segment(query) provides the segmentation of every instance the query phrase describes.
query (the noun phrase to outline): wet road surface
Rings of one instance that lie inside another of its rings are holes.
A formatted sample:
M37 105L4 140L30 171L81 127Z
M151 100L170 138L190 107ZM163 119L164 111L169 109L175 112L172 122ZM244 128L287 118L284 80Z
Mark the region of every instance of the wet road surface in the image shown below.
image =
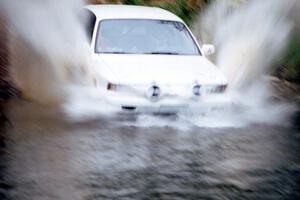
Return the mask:
M29 107L19 109L8 109L7 114L10 122L2 123L0 143L0 199L35 200L62 200L143 199L147 200L162 199L178 200L185 199L300 199L300 130L279 126L255 125L243 128L208 128L192 127L187 130L182 130L172 127L148 127L126 126L116 119L108 117L76 122L66 120L63 114L49 108Z

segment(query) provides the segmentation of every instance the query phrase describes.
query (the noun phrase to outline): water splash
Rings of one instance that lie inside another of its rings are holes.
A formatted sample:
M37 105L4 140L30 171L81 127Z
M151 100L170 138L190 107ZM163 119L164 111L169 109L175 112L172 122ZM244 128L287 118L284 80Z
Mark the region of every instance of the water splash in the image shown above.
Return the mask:
M89 85L92 81L92 76L93 72L89 64L88 51L81 51L86 48L86 36L78 18L77 14L84 4L82 0L68 0L60 1L56 0L34 1L35 0L17 1L4 0L0 2L0 10L7 15L10 34L10 63L11 74L16 84L21 90L24 97L45 104L59 104L67 98L65 86L72 84L82 84Z
M293 23L289 17L289 14L294 4L293 0L282 1L280 0L264 0L266 1L253 0L238 6L230 1L217 1L208 8L197 25L201 35L204 41L211 42L216 45L217 55L214 61L226 75L230 82L229 86L234 89L243 89L254 83L264 75L268 73L274 61L282 56L283 51L288 43L290 34L293 27Z
M79 118L89 118L97 115L110 113L116 110L107 104L103 98L104 93L95 88L95 83L99 78L97 70L101 64L93 62L91 58L87 34L82 23L84 19L79 14L85 4L84 0L46 0L40 1L30 0L18 1L4 0L0 2L0 11L6 14L8 20L10 41L9 40L10 52L10 73L17 86L21 91L23 98L53 109L61 109L65 112L66 116L76 120Z
M262 123L283 123L287 118L293 109L292 105L271 101L274 94L269 86L267 75L271 73L273 64L282 58L285 49L289 41L291 32L293 28L293 21L290 17L291 10L297 1L290 0L285 1L277 0L267 0L263 1L257 0L251 1L215 1L200 17L195 27L198 37L203 41L212 43L216 46L217 52L216 56L211 58L227 77L229 81L228 93L232 97L234 104L238 109L233 109L224 113L218 113L223 116L235 124ZM199 121L204 121L200 118Z

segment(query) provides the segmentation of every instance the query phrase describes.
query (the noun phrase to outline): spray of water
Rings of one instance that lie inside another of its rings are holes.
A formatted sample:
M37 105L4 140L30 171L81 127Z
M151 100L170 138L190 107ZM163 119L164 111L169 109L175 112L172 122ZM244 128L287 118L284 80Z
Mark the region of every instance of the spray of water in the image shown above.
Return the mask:
M279 0L254 0L250 1L215 1L200 17L195 27L198 36L203 41L212 43L216 46L217 52L216 56L212 59L228 78L229 84L228 95L232 98L236 108L230 110L226 109L220 113L209 113L197 119L193 118L193 122L205 126L203 122L212 126L219 124L232 126L237 124L242 125L250 123L282 123L290 113L293 106L281 103L276 103L270 100L273 95L268 83L267 76L272 70L273 64L282 57L285 49L289 41L289 37L293 27L293 21L290 17L290 11L297 1L289 0L285 1Z
M0 10L7 15L10 32L10 63L11 74L16 84L21 90L24 97L45 104L59 104L66 100L66 88L72 84L89 85L92 83L93 73L89 63L88 54L89 50L83 51L86 47L86 36L77 14L84 4L81 0L63 0L65 1L54 0L34 1L36 0L16 1L4 0L0 2Z
M205 13L200 22L200 30L203 30L204 39L213 42L216 46L218 50L218 54L216 58L216 63L226 75L230 82L229 86L235 89L243 89L253 84L260 78L268 72L273 63L280 55L285 48L288 41L290 32L293 26L292 22L288 17L294 2L291 0L284 1L278 0L267 0L261 1L257 0L253 0L238 6L235 4L224 1L214 3Z
M10 73L17 86L21 91L23 98L51 108L58 111L63 109L67 115L73 119L84 118L88 116L93 117L96 115L110 113L116 110L113 106L109 106L104 100L102 91L94 87L99 77L97 71L101 66L92 61L87 36L83 24L84 19L80 16L80 12L85 4L84 0L45 0L41 1L31 0L18 1L2 0L0 3L0 11L6 14L8 20L10 41Z

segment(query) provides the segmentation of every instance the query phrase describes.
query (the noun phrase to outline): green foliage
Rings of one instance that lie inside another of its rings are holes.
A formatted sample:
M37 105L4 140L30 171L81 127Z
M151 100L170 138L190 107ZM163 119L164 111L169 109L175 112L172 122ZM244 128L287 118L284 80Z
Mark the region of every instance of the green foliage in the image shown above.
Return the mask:
M185 0L178 0L177 3L164 3L160 5L160 7L169 11L173 13L178 16L185 21L187 25L191 26L198 13L199 9L198 7L189 7L188 2Z
M124 4L129 5L145 5L145 0L125 0L124 3Z
M176 3L164 2L162 1L161 3L153 4L151 0L125 0L124 3L124 4L133 5L138 5L155 6L160 7L169 11L173 13L178 16L185 21L187 25L191 26L196 17L200 8L198 7L190 7L187 0L177 0Z
M300 80L300 38L296 38L291 41L291 42L288 49L287 54L284 60L284 68L281 75L285 78L287 79Z

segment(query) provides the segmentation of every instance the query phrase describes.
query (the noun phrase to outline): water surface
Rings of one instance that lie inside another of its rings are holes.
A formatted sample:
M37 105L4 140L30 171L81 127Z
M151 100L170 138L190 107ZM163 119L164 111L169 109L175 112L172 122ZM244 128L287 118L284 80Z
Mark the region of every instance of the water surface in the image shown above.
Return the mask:
M191 126L187 129L183 130L170 126L162 126L140 127L132 125L124 125L124 120L116 117L102 117L76 122L69 120L60 112L54 109L25 105L9 108L7 114L9 121L2 124L0 143L0 199L44 200L61 199L65 200L136 199L241 199L299 199L300 169L300 134L299 130L280 126L256 125L240 128L215 128L195 127Z

